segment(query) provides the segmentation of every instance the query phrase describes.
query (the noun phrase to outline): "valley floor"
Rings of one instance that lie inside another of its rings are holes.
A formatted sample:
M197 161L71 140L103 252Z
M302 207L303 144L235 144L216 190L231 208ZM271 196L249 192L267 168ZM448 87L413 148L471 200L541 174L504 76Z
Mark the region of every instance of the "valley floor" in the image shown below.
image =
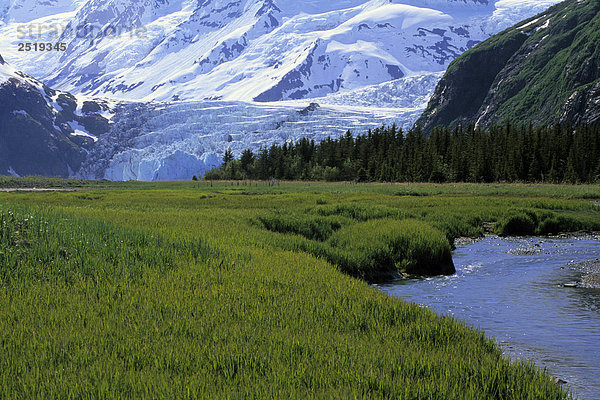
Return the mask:
M0 194L0 398L308 398L467 398L566 399L567 392L530 364L508 362L490 338L460 322L377 292L364 281L391 271L407 273L432 272L431 265L446 261L455 238L482 235L484 222L501 234L544 234L578 230L600 230L600 186L518 185L484 185L275 183L254 182L251 186L228 182L100 183L73 182L73 186L94 186L97 190L66 192L13 192Z

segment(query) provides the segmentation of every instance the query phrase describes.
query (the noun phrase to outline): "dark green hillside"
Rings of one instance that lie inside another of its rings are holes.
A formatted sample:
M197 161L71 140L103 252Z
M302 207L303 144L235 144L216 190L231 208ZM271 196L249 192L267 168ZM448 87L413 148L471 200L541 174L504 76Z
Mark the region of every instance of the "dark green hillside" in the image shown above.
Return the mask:
M426 110L417 123L426 130L439 126L454 125L458 123L475 123L484 128L508 118L514 121L547 124L556 122L593 123L600 121L600 0L567 0L543 13L504 31L466 52L452 63L437 88Z

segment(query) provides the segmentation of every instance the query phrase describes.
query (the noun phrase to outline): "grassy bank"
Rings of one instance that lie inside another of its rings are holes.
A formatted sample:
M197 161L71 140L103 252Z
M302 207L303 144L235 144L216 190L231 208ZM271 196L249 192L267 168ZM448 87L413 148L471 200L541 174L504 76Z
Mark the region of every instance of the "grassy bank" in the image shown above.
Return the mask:
M0 398L140 397L163 398L251 397L256 398L356 397L367 398L566 398L564 391L529 364L511 365L489 339L454 320L386 296L348 274L367 277L383 265L408 272L446 260L454 237L483 233L482 222L496 223L497 230L515 225L505 222L522 214L530 218L536 231L546 221L592 230L600 230L600 214L591 199L600 199L600 186L571 187L444 185L354 185L296 184L239 186L228 183L209 183L123 184L123 189L51 193L0 193Z

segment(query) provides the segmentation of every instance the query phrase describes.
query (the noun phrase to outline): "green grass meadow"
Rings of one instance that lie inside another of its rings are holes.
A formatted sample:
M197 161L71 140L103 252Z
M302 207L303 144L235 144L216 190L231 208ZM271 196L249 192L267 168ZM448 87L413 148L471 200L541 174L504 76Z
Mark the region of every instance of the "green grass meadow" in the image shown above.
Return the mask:
M510 363L484 334L455 320L380 293L366 282L390 272L428 273L433 264L448 263L455 237L483 235L485 222L500 234L545 234L579 230L600 230L600 208L592 201L600 198L600 186L373 184L280 183L273 186L255 182L251 186L225 182L122 184L93 183L95 190L35 193L20 191L0 194L0 399L43 398L392 398L415 399L567 399L568 393L529 363Z

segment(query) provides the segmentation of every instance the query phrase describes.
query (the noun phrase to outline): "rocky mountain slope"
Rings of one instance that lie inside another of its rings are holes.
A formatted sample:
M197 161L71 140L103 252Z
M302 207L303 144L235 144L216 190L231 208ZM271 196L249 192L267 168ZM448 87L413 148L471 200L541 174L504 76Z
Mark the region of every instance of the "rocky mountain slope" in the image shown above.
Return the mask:
M0 5L0 49L15 67L64 92L53 92L38 99L39 108L44 115L44 141L62 137L72 144L76 154L56 161L57 170L24 170L34 153L22 153L19 169L16 158L2 158L0 173L59 175L73 174L78 177L146 180L187 179L219 164L225 150L231 148L234 153L308 136L318 140L350 130L357 133L391 121L404 128L410 127L421 113L446 67L455 57L491 35L554 4L559 0L368 0L297 1L287 0L10 0ZM67 51L19 52L19 42L65 43ZM84 116L110 117L110 122L98 122L109 129L104 132L84 124ZM4 115L31 115L36 112L12 103ZM96 96L111 99L111 108L100 103L84 108L85 101ZM56 107L57 99L68 99L69 105ZM49 144L48 151L58 157L62 154ZM12 129L13 140L20 138Z
M65 177L73 176L86 158L87 152L94 144L98 137L109 130L109 120L102 115L107 106L104 102L90 101L78 102L75 97L67 93L53 90L40 82L12 67L0 55L0 175L37 175Z
M342 105L321 106L303 101L271 103L258 103L213 101L191 102L107 102L53 90L2 61L0 68L0 175L21 175L72 176L93 179L106 178L116 180L159 180L188 179L220 164L223 152L229 148L237 154L247 148L254 149L304 137L310 137L318 141L328 137L342 135L348 128L358 133L383 124L390 124L398 120L414 121L422 110L420 106L427 98L422 96L397 98L404 87L397 81L385 83L373 88L347 92L335 98L331 102L357 101L354 107ZM413 84L433 88L437 79L417 79ZM384 108L391 100L396 108Z
M5 26L0 29L0 45L15 65L51 86L74 93L138 101L163 100L190 100L273 101L315 98L413 76L444 71L450 62L464 51L495 33L558 2L554 0L336 0L329 1L255 0L12 0L12 5L4 13ZM17 43L25 41L62 42L68 46L65 52L24 53L17 51ZM36 19L31 11L40 9L40 17ZM57 14L48 15L53 6Z
M455 125L460 122L486 127L505 119L536 124L544 124L569 121L575 124L600 122L600 0L568 0L535 17L514 26L480 44L464 54L452 63L438 85L424 113L417 123L427 130L437 126Z

